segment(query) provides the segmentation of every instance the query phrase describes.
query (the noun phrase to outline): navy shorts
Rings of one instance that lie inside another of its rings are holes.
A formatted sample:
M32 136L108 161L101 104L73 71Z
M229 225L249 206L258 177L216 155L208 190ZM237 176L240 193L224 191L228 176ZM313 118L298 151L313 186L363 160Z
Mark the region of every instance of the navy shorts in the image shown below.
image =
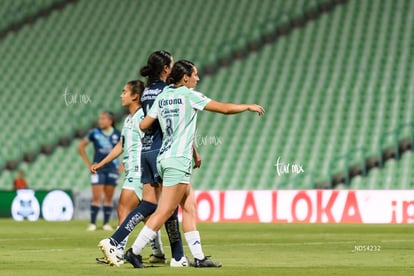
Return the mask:
M154 150L146 152L141 152L141 170L142 168L141 182L145 184L148 183L153 184L162 182L162 180L158 172L157 167L157 158L159 151L159 149L155 150Z
M117 170L107 170L103 171L99 171L95 174L92 174L91 177L91 183L92 185L101 184L115 186L117 185L117 181L119 178L119 174Z

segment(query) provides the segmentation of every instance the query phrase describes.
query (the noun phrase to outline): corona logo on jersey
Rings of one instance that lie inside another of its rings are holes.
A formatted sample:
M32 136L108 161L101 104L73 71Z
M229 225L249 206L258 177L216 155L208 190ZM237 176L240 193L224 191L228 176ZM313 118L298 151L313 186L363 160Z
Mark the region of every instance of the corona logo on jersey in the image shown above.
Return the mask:
M26 219L30 221L34 221L38 220L40 213L40 208L39 203L35 196L35 191L27 189L17 190L17 194L12 203L11 212L12 210L12 216L14 220L19 221Z
M159 107L162 108L164 106L180 104L182 104L182 99L180 98L177 98L173 99L160 99L159 103Z

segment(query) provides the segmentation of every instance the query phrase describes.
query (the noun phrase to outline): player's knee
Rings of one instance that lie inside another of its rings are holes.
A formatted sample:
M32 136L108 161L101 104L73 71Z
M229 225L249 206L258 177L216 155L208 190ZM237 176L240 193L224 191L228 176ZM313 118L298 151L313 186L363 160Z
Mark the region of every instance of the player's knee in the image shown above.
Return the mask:
M161 219L165 221L172 216L175 210L175 208L171 207L165 207L167 208L162 208L158 210L158 214L163 218Z
M93 195L92 200L93 201L91 201L93 205L99 205L101 204L101 200L100 196L97 196Z
M186 213L186 214L191 216L195 216L197 212L197 206L195 202L193 203L187 204L183 206L182 210L183 214Z
M118 214L123 215L128 215L128 213L132 210L127 204L120 202L119 201L118 210L117 208Z
M105 197L104 200L104 205L109 206L109 205L112 206L113 204L113 202L112 197Z

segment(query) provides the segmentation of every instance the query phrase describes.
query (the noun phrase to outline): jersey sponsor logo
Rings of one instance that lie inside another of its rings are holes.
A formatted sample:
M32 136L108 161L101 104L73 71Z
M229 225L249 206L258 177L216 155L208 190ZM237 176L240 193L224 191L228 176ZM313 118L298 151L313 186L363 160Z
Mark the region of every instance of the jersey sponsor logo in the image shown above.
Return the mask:
M128 182L132 183L133 181L133 177L130 177L126 180L128 180Z
M181 98L177 98L175 99L161 99L158 104L159 104L159 108L163 108L162 107L170 105L183 104L182 100Z
M99 152L102 154L107 154L112 150L113 146L109 139L104 135L100 133L98 133L95 135L95 139L99 145Z
M141 102L145 101L149 101L154 100L161 91L161 89L145 89L141 98Z
M161 155L171 148L171 144L169 145L164 147L160 149L159 155Z
M119 140L119 138L117 134L113 134L112 137L112 144L117 144Z
M142 138L142 143L144 146L144 147L149 144L150 145L152 144L153 140L153 136L144 136L143 140Z
M163 109L161 112L161 116L164 117L171 115L174 116L178 116L179 114L179 108L175 108L177 109Z
M161 149L160 150L159 155L161 155L170 149L172 145L172 139L170 137L166 137L166 138L163 144Z

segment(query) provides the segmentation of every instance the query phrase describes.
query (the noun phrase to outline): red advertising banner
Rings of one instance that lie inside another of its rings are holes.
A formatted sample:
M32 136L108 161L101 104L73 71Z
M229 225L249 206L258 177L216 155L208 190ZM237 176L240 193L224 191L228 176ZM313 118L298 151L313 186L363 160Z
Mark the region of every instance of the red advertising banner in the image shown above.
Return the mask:
M276 223L384 223L388 224L393 223L401 224L414 223L414 190L264 190L244 191L196 191L195 195L198 207L198 221L203 222L253 222Z

